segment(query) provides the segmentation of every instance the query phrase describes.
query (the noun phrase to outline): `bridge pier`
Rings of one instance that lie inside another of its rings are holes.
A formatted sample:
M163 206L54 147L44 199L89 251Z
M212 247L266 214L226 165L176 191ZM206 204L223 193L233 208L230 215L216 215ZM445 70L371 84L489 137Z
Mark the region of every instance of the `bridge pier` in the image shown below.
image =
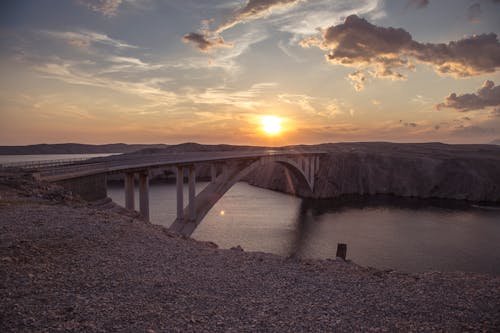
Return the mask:
M217 170L216 165L217 164L213 163L210 165L211 171L211 182L214 183L216 179L217 175Z
M310 160L309 158L304 158L304 166L303 171L304 169L304 174L305 174L310 184L311 182L310 171L311 167Z
M133 173L126 173L125 176L125 208L129 209L130 210L134 210L135 208L135 201L134 196L135 188L134 180L135 182L135 174Z
M176 182L177 196L176 200L177 204L177 218L178 220L182 220L184 219L183 202L183 180L184 176L183 167L181 166L176 166Z
M189 181L189 200L188 204L190 209L189 210L189 220L194 221L196 220L196 201L195 203L196 190L195 186L196 180L196 176L194 164L189 167L188 183Z
M148 170L139 172L139 211L144 218L149 222L149 174ZM125 183L125 208L131 210L135 210L135 172L127 172L124 177Z
M308 178L312 188L314 188L314 159L309 157L308 159L307 157L308 164L308 168L306 169L307 173L306 174Z
M146 171L140 173L139 176L139 197L140 205L139 205L141 215L148 221L149 221L149 173L146 169Z
M188 198L189 212L187 212L187 220L190 221L196 220L196 187L195 189L196 181L196 173L194 165L190 165L186 167L180 166L176 166L176 172L177 206L177 220L184 220L186 216L185 217L184 210L184 169L187 168L188 170Z

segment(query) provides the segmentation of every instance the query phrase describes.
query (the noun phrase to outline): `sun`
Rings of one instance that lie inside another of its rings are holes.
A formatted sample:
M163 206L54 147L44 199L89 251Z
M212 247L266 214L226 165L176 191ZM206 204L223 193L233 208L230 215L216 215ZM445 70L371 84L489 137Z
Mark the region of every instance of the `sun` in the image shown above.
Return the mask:
M278 134L282 131L282 127L281 124L282 120L278 117L274 116L262 116L261 120L263 127L263 131L270 135L274 135Z

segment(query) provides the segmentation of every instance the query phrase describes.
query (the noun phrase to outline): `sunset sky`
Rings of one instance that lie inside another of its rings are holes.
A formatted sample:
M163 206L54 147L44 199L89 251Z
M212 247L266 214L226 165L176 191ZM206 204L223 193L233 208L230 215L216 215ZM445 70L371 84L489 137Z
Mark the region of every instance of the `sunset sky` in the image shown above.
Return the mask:
M500 137L500 0L219 0L5 0L0 5L0 145L75 142L100 144L116 142L135 143L177 143L184 142L279 145L345 141L384 141L407 142L440 141L450 143L487 143ZM282 131L273 135L263 132L261 119L265 116L280 117Z

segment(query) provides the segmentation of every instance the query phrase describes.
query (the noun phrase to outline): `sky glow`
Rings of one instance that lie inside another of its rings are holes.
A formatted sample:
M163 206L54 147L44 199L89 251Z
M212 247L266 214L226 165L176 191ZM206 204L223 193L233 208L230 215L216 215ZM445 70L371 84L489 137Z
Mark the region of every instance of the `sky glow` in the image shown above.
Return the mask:
M487 143L500 137L500 19L500 2L496 0L435 0L423 1L361 0L345 1L323 0L184 0L25 0L2 2L0 13L0 145L73 142L92 143L174 143L187 142L271 145L348 141L384 141L407 142L439 141L451 143ZM268 114L286 121L286 128L271 140L263 131L262 118Z

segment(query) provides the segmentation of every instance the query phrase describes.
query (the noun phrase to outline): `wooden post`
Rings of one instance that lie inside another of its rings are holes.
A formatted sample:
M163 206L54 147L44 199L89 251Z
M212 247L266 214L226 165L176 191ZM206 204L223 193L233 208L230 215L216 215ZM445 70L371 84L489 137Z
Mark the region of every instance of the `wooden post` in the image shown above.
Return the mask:
M347 245L343 243L338 243L337 248L336 257L342 258L345 262L346 259Z

